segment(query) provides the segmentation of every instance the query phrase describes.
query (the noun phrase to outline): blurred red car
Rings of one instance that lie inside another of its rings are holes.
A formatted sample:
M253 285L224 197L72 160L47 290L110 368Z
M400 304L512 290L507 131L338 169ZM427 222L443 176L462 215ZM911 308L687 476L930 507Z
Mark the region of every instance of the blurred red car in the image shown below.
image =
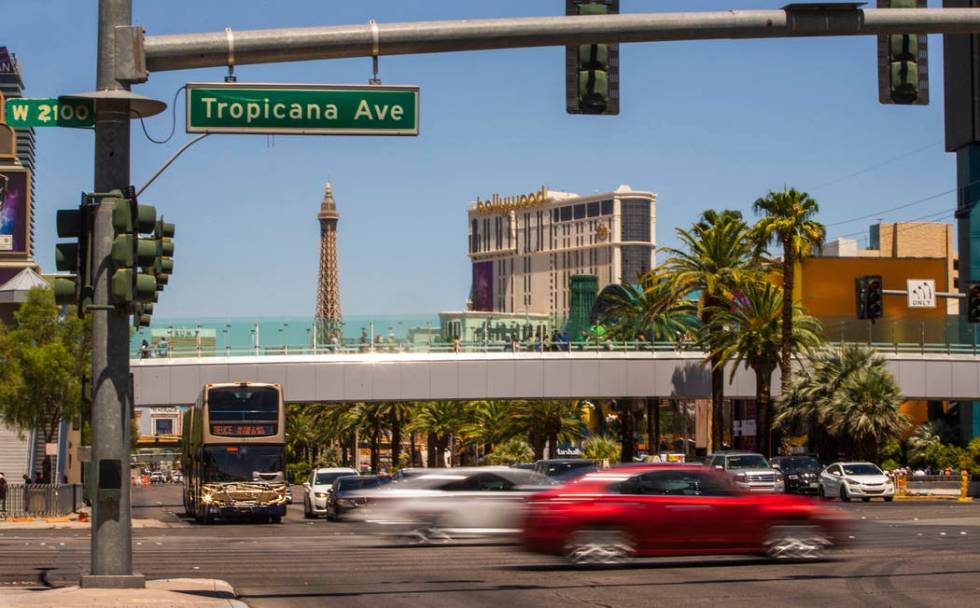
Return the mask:
M632 556L715 554L760 554L775 559L821 559L846 536L847 517L839 510L801 496L751 493L738 489L725 473L705 467L686 465L646 465L615 468L588 474L579 481L528 497L523 530L523 543L529 551L565 556L577 564L618 563Z

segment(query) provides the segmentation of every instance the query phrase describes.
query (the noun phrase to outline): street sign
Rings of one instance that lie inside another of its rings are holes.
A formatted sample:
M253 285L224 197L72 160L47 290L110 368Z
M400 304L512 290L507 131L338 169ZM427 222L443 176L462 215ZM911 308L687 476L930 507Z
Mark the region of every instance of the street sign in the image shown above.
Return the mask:
M314 85L235 83L188 83L186 89L186 132L191 133L313 134L318 135L418 135L419 111L419 88L415 86L371 85Z
M936 300L935 281L932 279L907 279L907 306L910 308L936 308Z
M89 99L33 98L10 98L5 101L6 123L12 127L90 127L94 125L94 101Z

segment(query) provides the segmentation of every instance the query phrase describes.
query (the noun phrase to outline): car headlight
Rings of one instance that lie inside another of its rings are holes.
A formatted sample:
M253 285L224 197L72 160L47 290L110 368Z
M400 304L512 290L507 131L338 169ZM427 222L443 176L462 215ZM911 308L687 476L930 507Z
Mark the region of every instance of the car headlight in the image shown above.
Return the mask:
M211 493L207 492L202 495L202 501L207 504L209 504L214 501L213 500Z
M327 493L323 492L315 492L315 497L318 498L325 498L327 495Z
M858 485L859 483L861 483L856 480L849 478L845 478L845 482L849 484L853 484Z

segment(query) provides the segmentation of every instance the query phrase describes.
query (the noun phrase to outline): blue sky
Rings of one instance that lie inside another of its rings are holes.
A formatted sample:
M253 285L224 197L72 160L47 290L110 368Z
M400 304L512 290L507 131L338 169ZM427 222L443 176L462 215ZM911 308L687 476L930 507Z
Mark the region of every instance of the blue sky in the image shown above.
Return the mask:
M954 209L953 193L889 214L876 212L955 188L954 157L943 150L941 37L930 38L931 105L924 107L883 106L877 100L875 39L868 37L653 43L621 45L621 114L617 117L570 116L564 110L564 49L559 47L380 58L380 76L385 83L421 86L421 135L415 138L211 136L186 152L141 198L177 224L175 273L156 310L160 318L313 314L318 248L317 211L326 179L332 179L340 213L339 250L344 314L428 313L462 308L470 285L466 253L466 205L478 195L526 193L542 186L582 193L613 190L621 183L658 193L657 245L675 246L674 227L687 227L705 208L736 208L750 216L754 199L786 184L808 190L821 204L821 220L830 224L869 214L891 222ZM563 0L470 2L428 0L157 2L135 1L134 20L148 35L318 25L562 14ZM20 59L28 96L46 97L94 89L97 2L5 2L2 40ZM55 210L75 205L80 191L92 189L93 135L89 130L38 129L36 253L45 272L53 269ZM371 59L355 59L238 67L239 82L367 83ZM132 182L140 186L189 136L180 130L185 106L177 104L178 132L166 146L148 143L137 122L133 126ZM777 8L786 1L622 1L623 12L678 11ZM137 92L169 102L186 81L222 81L224 67L154 74ZM171 110L145 124L156 139L170 132ZM867 232L868 219L829 227L830 236Z

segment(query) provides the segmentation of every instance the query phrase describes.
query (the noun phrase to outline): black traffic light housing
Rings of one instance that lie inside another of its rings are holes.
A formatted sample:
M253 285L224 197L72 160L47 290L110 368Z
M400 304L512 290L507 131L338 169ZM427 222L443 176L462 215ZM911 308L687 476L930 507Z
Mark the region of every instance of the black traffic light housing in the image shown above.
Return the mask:
M980 283L975 282L971 282L968 287L968 290L966 295L967 303L967 318L969 323L976 323L980 322Z
M110 291L112 305L123 306L132 311L135 304L139 302L150 302L157 289L156 277L140 269L153 265L157 252L157 242L151 238L139 236L153 230L156 223L156 210L153 206L139 204L136 199L135 190L131 186L123 193L119 193L115 199L112 215L112 222L115 235L113 242L111 256L113 266Z
M566 111L571 114L619 115L619 44L600 44L566 46ZM566 0L566 16L606 15L619 14L619 0Z
M74 305L78 307L78 315L83 316L87 307L93 303L91 243L94 217L94 209L87 196L83 192L78 209L58 210L56 218L57 237L73 239L73 242L56 244L56 270L71 274L55 276L52 287L57 305Z
M865 314L867 318L873 321L883 316L883 281L881 276L877 275L869 275L864 277L865 285Z
M855 291L856 313L857 319L867 319L866 308L866 286L864 277L855 277Z
M928 105L929 100L928 87L928 40L925 34L878 35L878 67L879 101L884 104L915 105ZM877 5L878 9L906 9L927 8L926 0L878 0Z

